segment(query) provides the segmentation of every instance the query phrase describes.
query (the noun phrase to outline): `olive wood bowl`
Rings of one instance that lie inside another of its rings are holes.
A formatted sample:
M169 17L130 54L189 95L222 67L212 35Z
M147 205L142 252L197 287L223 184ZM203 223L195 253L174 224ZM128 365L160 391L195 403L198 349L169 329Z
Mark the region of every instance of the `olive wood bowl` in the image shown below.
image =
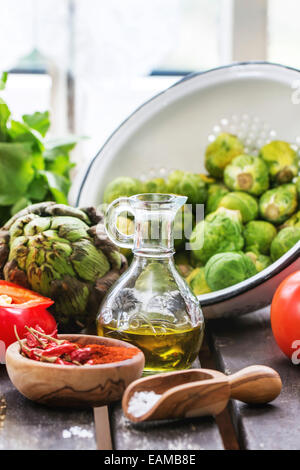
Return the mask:
M84 408L102 406L121 399L126 387L133 381L141 377L144 366L144 355L140 350L135 356L127 360L107 364L80 366L60 365L35 361L21 355L19 345L16 341L8 347L6 354L6 365L8 374L12 382L19 392L29 399L36 402L51 406L76 407ZM118 340L90 335L58 335L58 339L65 339L83 344L100 344L108 346L123 346L127 348L133 348L131 344Z

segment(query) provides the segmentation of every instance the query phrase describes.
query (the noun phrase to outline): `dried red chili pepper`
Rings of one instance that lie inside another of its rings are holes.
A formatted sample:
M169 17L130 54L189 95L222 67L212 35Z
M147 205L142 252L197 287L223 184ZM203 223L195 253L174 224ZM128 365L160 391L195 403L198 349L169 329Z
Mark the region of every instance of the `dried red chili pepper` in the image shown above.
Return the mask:
M91 354L92 352L91 348L87 347L82 347L84 348L80 348L74 351L70 354L70 360L72 361L76 361L80 363L84 363L85 362L91 358Z
M15 326L15 333L20 345L20 351L24 356L37 361L48 362L60 365L93 365L117 362L132 358L139 350L134 348L107 346L96 344L90 344L83 346L81 344L64 340L60 340L54 337L56 334L56 330L50 335L46 335L41 328L27 328L26 343L21 341L18 335Z
M44 350L42 354L44 357L59 356L72 353L74 350L78 349L78 345L75 343L66 343L62 344L48 347Z

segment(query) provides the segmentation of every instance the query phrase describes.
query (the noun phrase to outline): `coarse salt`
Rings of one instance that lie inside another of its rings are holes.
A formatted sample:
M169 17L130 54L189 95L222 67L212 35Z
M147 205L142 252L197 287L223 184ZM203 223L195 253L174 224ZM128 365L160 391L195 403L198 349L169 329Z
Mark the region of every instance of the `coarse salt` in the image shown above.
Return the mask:
M135 417L139 417L143 415L149 411L155 404L161 396L160 394L157 394L153 391L143 391L139 392L135 392L132 396L129 402L128 407L128 411L131 415Z

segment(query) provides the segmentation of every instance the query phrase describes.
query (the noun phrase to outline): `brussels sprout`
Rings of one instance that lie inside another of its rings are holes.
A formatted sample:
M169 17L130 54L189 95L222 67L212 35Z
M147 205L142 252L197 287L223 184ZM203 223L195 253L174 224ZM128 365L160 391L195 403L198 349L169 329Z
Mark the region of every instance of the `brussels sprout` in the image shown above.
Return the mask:
M280 258L282 256L298 242L300 241L300 227L286 227L279 232L272 242L271 247L271 258L273 262Z
M243 233L245 241L245 246L247 251L251 251L256 250L261 253L265 255L269 254L271 244L277 233L276 229L271 223L264 221L257 220L253 220L248 223L245 227Z
M256 196L260 195L268 189L269 183L268 168L261 158L249 155L241 155L234 158L231 163L225 168L224 175L224 182L231 190L244 191Z
M260 156L266 163L268 167L271 180L279 184L290 183L294 177L298 175L298 160L297 153L291 147L287 142L281 141L272 141L261 148L260 152Z
M186 279L186 281L196 296L211 292L211 290L207 284L204 273L205 269L204 267L198 267L192 271Z
M255 198L249 194L236 191L238 192L231 192L227 194L223 197L219 203L218 207L224 207L228 209L235 210L239 210L241 214L243 223L246 223L256 218L258 214L258 204Z
M215 255L210 258L205 267L205 278L209 287L214 291L228 287L240 282L256 274L257 272L255 265L251 259L243 253L233 252L227 252L221 253Z
M267 191L267 192L262 195L259 202L259 209L261 217L266 220L275 224L279 224L284 222L286 220L296 211L297 207L297 195L296 186L293 184L285 184Z
M234 157L243 153L244 149L242 142L235 136L231 134L225 133L221 133L216 139L215 141L208 145L206 149L205 156L205 166L209 173L214 177L218 178L222 178L225 167L232 161Z
M191 266L189 257L188 252L184 251L184 252L175 253L174 258L176 267L181 276L185 278L193 271L193 267Z
M147 193L168 193L166 181L162 178L155 178L150 180L149 180L144 183L144 191Z
M207 186L200 175L187 172L179 170L174 170L169 176L167 182L168 191L171 193L183 195L188 197L188 203L193 204L202 204L206 201L207 195Z
M123 216L119 216L116 223L118 230L122 233L127 235L131 235L134 233L135 227L134 222L129 218ZM127 248L120 248L120 252L127 257L127 258L131 256L132 252L132 250Z
M284 222L285 223L280 226L280 229L284 229L282 228L293 226L300 227L300 211L298 211L291 217Z
M123 196L128 197L133 196L131 195L139 194L144 192L144 187L142 183L138 179L129 177L118 177L109 183L106 187L104 192L103 201L106 203L110 203L116 199Z
M223 196L229 192L229 191L226 187L226 186L220 183L215 183L217 184L211 184L208 188L208 195L207 200L205 206L205 213L208 214L217 210L219 202L223 197Z
M216 179L213 178L208 175L201 173L198 174L200 178L201 178L203 182L207 184L209 186L215 183L216 183Z
M173 231L174 237L174 245L176 252L181 248L183 248L187 238L192 231L194 224L194 217L192 213L188 208L185 204L177 213L175 218Z
M300 201L300 175L296 180L295 185L296 183L296 187L299 203Z
M194 229L190 238L190 246L193 251L193 257L198 263L205 264L209 259L213 255L220 252L233 251L237 251L242 249L244 244L244 240L242 236L242 230L241 217L239 211L234 211L223 208L219 208L218 210L208 215L205 220L198 223Z
M259 253L259 252L250 251L245 254L251 259L254 264L256 268L257 272L259 272L263 270L269 266L272 262L270 257Z

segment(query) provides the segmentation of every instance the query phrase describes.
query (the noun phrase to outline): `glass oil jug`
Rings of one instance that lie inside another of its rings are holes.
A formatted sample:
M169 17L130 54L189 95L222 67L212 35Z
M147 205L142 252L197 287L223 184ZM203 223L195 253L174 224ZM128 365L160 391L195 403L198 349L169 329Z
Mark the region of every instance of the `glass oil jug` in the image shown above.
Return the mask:
M99 335L130 342L142 350L145 356L145 372L149 373L169 371L188 368L198 355L202 343L204 328L204 320L199 302L177 270L174 263L173 223L176 213L186 202L187 197L165 194L141 194L126 198L119 198L108 207L105 219L106 231L112 241L123 248L132 248L133 258L131 265L108 293L101 306L97 321L97 329ZM134 217L135 230L133 235L127 235L119 231L117 227L118 217L125 212Z

